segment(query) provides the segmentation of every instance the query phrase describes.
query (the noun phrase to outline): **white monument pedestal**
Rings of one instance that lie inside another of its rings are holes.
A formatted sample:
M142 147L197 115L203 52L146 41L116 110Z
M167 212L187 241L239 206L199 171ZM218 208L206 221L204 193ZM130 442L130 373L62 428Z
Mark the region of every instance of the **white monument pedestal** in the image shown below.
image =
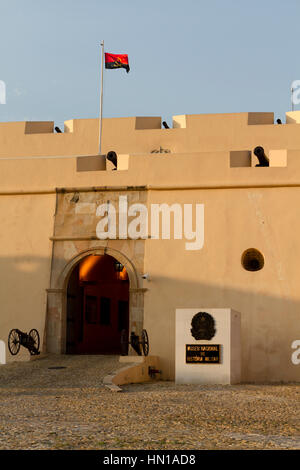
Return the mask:
M241 372L241 345L240 332L241 318L240 313L229 308L219 308L215 309L205 308L199 308L195 309L176 309L176 329L175 352L175 369L176 383L201 384L232 384L240 382ZM202 339L197 339L192 335L191 328L196 337L200 337ZM197 315L201 312L209 315Z

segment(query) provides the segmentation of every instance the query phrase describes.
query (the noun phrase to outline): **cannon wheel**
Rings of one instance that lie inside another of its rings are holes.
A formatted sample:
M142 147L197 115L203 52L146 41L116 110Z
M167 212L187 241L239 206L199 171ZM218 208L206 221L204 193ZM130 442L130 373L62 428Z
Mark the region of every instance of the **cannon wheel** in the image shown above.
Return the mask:
M20 349L20 337L16 329L12 329L9 334L8 339L8 347L11 354L14 355L18 354L18 353Z
M128 338L128 333L126 329L123 329L121 332L121 355L124 356L128 355L128 347L129 343Z
M28 334L28 336L32 339L34 347L35 347L38 352L40 345L40 339L38 331L35 329L31 329Z
M142 345L143 351L145 356L148 356L149 350L149 341L147 332L144 328L142 331Z

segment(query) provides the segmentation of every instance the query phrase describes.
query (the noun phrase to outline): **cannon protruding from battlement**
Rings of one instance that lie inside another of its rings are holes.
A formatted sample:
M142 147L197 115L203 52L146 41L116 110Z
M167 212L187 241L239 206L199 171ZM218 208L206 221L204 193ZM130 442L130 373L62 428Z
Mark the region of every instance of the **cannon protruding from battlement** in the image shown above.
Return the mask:
M254 155L258 158L259 162L260 163L254 166L258 167L269 167L269 160L267 156L265 155L264 148L260 146L257 146L254 150Z
M106 156L107 160L111 161L115 167L114 169L117 169L117 156L116 152L112 151L109 151Z

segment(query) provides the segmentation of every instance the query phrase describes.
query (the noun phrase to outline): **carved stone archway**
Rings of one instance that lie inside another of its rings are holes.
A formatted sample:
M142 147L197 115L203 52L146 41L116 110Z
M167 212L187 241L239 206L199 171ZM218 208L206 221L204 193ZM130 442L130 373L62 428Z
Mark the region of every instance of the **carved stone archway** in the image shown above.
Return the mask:
M67 287L70 276L75 266L86 257L90 255L102 255L106 254L111 256L124 265L127 271L129 279L129 331L134 331L140 335L143 327L144 289L140 287L140 283L139 276L135 267L131 260L123 253L111 247L96 246L80 252L64 263L63 268L58 271L57 267L61 265L61 260L53 260L51 271L51 288L47 290L47 307L45 345L44 350L52 353L63 354L66 352L67 304ZM55 266L56 262L58 266Z

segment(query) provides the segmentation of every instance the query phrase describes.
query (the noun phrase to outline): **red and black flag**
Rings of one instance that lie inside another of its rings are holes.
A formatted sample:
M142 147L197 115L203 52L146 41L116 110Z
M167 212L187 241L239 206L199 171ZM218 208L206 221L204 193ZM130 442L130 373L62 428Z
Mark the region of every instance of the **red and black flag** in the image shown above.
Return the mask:
M128 73L130 69L128 59L128 55L126 54L117 54L105 53L105 67L106 69L125 68L127 72Z

